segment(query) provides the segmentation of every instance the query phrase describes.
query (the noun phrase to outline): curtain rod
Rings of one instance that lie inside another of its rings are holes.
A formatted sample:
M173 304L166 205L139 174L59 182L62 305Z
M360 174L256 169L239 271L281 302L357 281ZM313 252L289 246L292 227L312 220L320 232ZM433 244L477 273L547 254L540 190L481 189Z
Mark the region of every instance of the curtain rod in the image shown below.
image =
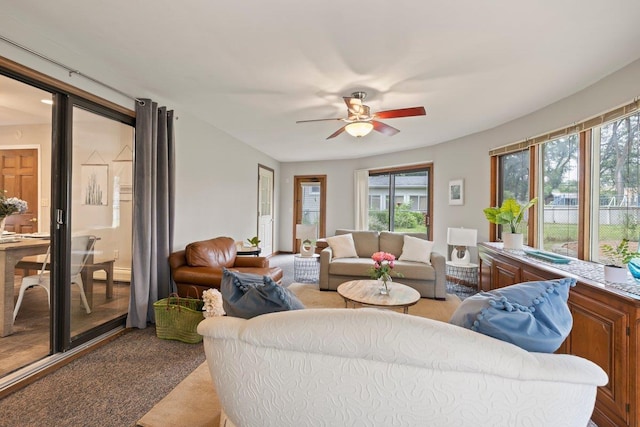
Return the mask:
M75 74L108 89L135 101L144 106L144 101L128 94L114 87L100 81L92 77L82 73L80 71L70 67L44 55L36 51L7 38L0 34L0 39L20 49L47 61L68 71L70 78Z

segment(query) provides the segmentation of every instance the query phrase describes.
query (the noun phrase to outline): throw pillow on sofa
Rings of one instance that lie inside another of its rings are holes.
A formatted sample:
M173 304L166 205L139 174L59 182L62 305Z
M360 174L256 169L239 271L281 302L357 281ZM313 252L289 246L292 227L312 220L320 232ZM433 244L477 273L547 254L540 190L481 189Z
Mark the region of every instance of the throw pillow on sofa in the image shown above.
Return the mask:
M327 243L332 251L332 258L358 258L357 252L352 234L344 234L326 238Z
M486 292L481 292L464 300L451 317L450 323L514 344L528 351L550 353L556 351L571 331L572 325L572 318L567 302L570 287L575 286L577 280L570 278L564 278L548 281L526 282Z
M263 314L275 312L305 308L296 296L289 290L277 284L271 277L245 273L236 272L224 269L221 284L221 292L223 299L223 307L228 316L238 317L248 319Z
M430 241L408 235L404 235L404 241L402 253L398 259L401 261L410 261L423 263L431 265L430 259L434 243Z

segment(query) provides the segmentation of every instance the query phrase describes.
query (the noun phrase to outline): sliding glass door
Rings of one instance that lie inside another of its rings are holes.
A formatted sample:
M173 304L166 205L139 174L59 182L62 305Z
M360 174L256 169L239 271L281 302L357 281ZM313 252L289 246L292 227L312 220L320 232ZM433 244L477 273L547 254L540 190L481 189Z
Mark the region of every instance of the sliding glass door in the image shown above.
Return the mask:
M39 81L0 69L0 186L4 196L18 198L27 202L28 208L6 219L6 231L0 237L0 261L5 273L0 279L0 391L59 359L62 354L110 330L123 325L128 310L132 257L132 210L133 196L132 179L134 143L134 118L64 92Z
M132 149L134 138L134 127L89 110L86 106L75 104L72 109L72 138L70 188L70 214L68 220L71 232L68 246L71 250L68 259L69 280L61 286L66 286L65 296L70 298L70 340L74 341L96 327L126 315L128 309L131 259L132 213Z
M386 230L402 232L415 232L426 233L431 237L431 217L432 165L419 166L421 167L394 169L379 171L371 171L369 175L369 229L379 231Z

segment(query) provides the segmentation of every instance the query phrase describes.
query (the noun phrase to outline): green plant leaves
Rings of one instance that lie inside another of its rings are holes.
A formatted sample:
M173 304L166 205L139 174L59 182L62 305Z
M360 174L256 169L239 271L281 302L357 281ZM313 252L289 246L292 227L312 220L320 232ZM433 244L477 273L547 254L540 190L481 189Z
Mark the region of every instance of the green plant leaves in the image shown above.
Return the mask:
M629 240L625 238L618 245L614 247L608 244L602 244L602 251L607 257L610 261L612 265L621 266L628 264L631 259L635 258L640 257L640 253L636 252L631 252L629 249Z
M516 233L518 228L524 217L526 211L537 202L537 198L533 198L522 207L514 198L509 198L503 201L502 206L498 207L490 207L483 210L486 218L492 223L499 225L509 225L509 232Z

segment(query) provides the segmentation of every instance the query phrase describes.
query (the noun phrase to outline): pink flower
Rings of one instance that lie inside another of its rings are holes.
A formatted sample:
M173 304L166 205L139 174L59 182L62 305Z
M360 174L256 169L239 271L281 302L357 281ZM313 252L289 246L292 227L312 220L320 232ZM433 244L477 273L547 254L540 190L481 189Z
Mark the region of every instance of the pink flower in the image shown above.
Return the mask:
M393 254L380 251L380 252L373 253L371 257L374 262L373 266L369 269L371 279L390 278L392 270L395 266L395 262L396 258ZM400 273L394 274L398 277L405 277Z
M374 262L373 268L371 270L371 277L375 279L385 276L389 276L391 272L395 265L395 256L392 254L380 251L373 254L371 257Z
M383 252L375 252L371 257L376 263L380 263L381 261L385 260L385 253Z

